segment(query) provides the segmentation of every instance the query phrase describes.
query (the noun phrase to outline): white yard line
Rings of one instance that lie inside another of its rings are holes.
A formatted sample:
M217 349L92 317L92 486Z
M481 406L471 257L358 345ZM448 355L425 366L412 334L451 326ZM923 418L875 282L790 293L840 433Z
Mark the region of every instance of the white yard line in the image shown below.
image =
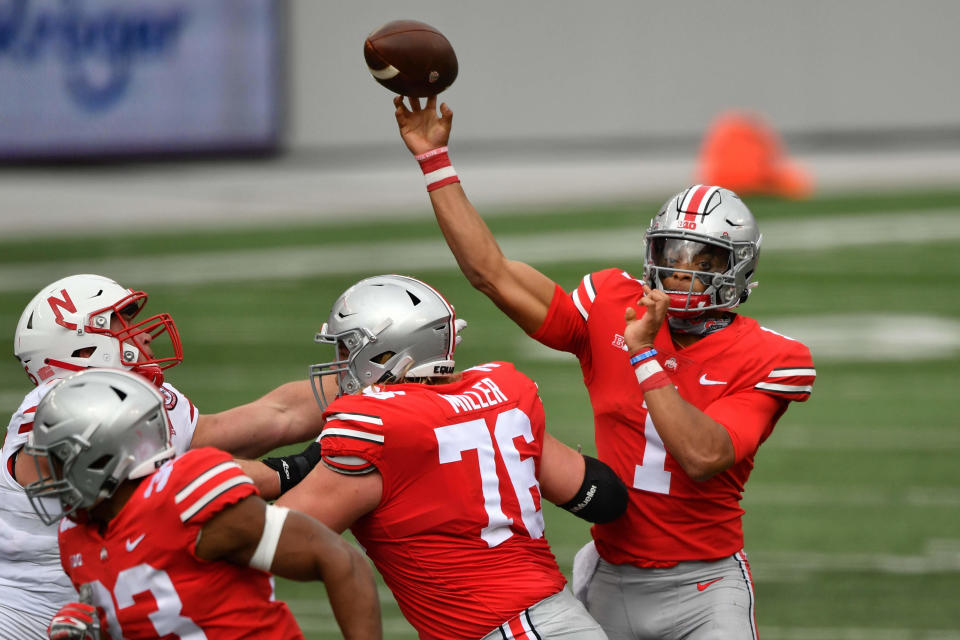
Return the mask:
M0 266L0 291L32 292L55 279L71 273L99 273L135 287L170 284L196 284L220 282L257 281L355 273L401 272L457 268L438 231L434 240L355 242L324 246L275 248L234 251L156 255L145 258L116 258L7 264ZM960 208L929 211L888 213L866 216L819 217L812 220L773 221L764 226L763 251L832 249L837 247L956 240L960 239ZM596 267L617 266L639 270L644 219L631 234L620 228L590 231L578 230L523 235L501 234L499 240L506 256L536 264L554 264L588 260L604 261Z

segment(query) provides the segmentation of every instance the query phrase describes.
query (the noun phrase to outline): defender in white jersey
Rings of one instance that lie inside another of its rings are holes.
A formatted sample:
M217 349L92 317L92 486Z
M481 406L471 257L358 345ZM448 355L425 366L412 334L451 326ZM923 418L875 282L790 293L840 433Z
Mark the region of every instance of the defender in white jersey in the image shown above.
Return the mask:
M201 415L189 399L164 380L163 371L183 360L179 335L171 317L166 313L140 318L148 294L124 288L107 277L85 274L66 277L45 287L26 305L14 336L14 353L36 388L28 393L10 420L0 456L0 628L23 640L46 639L47 624L61 606L78 598L60 565L56 527L42 525L21 488L38 478L34 459L22 452L33 426L33 414L42 397L64 377L88 367L122 368L133 371L154 382L163 396L170 421L174 448L178 455L193 447L214 446L238 456L251 457L261 455L279 446L315 438L320 433L322 416L307 380L289 383L248 404L216 414ZM275 469L258 462L243 461L244 471L255 480L265 497L275 497L291 485L291 479L280 477ZM290 457L272 466L302 472L306 465L302 455Z

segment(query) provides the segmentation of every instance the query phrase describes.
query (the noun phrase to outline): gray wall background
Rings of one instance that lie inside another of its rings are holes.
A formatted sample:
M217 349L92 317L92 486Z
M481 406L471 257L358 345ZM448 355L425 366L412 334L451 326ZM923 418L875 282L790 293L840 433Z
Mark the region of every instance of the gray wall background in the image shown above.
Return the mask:
M288 148L296 150L396 143L390 93L370 78L361 53L365 35L389 19L409 18L431 23L452 40L461 68L457 82L442 95L455 111L456 140L494 146L505 141L576 140L604 141L696 138L718 112L732 107L758 110L787 137L813 136L824 145L851 135L862 142L889 131L927 141L960 139L960 37L960 2L953 0L894 1L890 0L733 0L725 2L486 0L481 2L368 0L349 2L288 0L289 109L287 122Z

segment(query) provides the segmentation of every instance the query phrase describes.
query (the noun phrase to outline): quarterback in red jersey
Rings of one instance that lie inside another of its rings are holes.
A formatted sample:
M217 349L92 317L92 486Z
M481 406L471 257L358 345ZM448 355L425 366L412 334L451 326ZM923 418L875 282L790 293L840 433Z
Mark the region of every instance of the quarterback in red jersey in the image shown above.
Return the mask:
M574 566L575 589L611 638L752 638L756 636L752 580L743 547L740 500L758 448L792 401L807 400L816 374L808 348L732 311L749 296L762 240L752 214L735 193L717 186L695 185L670 198L652 220L645 236L646 251L642 281L617 268L590 273L571 294L529 265L507 259L459 184L446 151L453 113L431 97L423 107L418 99L397 98L395 113L403 141L422 164L437 221L466 277L533 338L578 357L594 410L597 453L632 488L626 516L591 529L596 544L581 550Z
M287 640L303 637L287 605L274 599L271 572L296 580L324 579L333 610L346 638L380 638L379 604L371 570L360 553L323 525L305 515L265 504L252 481L227 453L211 448L194 449L176 458L162 395L143 377L122 370L88 369L65 379L41 400L26 450L48 464L38 466L39 479L24 489L39 518L49 525L59 520L61 564L74 586L89 601L69 604L50 622L50 639L93 638L113 639L206 638L210 640L254 637Z
M606 638L602 631L568 589L545 537L541 501L545 498L593 522L615 520L626 506L626 489L608 466L578 453L546 434L544 413L535 383L506 362L490 362L455 374L453 354L462 325L447 301L427 284L413 278L393 275L367 278L347 290L336 302L317 340L337 346L337 361L312 366L313 379L337 376L341 395L331 402L317 389L326 420L321 436L323 461L296 487L277 502L309 513L338 531L350 528L380 571L403 612L422 638L450 639L505 638Z

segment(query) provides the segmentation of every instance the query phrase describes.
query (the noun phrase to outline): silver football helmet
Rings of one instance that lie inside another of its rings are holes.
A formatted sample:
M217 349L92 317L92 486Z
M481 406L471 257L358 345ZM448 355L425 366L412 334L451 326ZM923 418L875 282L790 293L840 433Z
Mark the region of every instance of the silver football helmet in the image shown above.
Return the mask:
M758 260L762 237L752 213L734 192L718 186L694 185L671 197L651 221L645 235L644 279L650 287L665 291L670 297L668 316L690 318L709 310L730 310L745 301L755 284L753 278ZM689 286L683 289L668 289L663 280L675 274L688 274ZM695 291L698 280L703 286L703 291Z
M163 379L162 371L183 361L179 333L169 314L157 314L144 319L137 317L149 298L146 293L124 288L110 278L89 274L77 274L60 279L43 288L30 302L23 311L14 336L14 355L18 358L32 382L38 384L55 377L64 377L88 367L123 368L133 370L149 378L159 385ZM164 333L167 339L161 343L156 339Z
M345 291L333 305L328 320L314 338L316 342L336 346L336 360L310 366L309 373L317 401L325 409L331 400L323 390L322 378L331 375L338 376L338 395L353 394L372 384L395 382L408 378L448 376L455 372L453 354L459 339L458 333L467 323L456 318L454 309L440 293L422 281L401 275L381 275L362 280Z
M172 433L163 398L155 386L141 376L123 370L94 368L85 370L65 378L46 394L37 407L33 428L24 451L35 458L39 479L25 486L26 494L42 521L48 525L81 509L89 509L105 498L109 498L124 481L148 475L176 453L172 445Z

